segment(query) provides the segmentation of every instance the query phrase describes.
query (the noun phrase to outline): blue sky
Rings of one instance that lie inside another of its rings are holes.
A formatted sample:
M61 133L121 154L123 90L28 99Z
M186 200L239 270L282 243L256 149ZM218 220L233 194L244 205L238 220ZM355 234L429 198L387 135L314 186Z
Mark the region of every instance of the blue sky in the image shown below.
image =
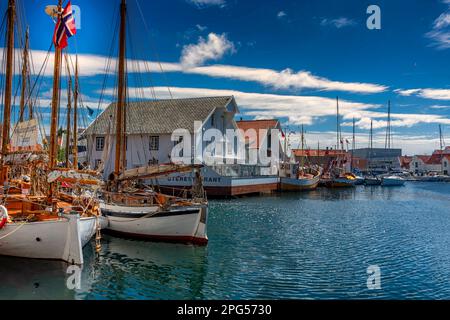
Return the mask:
M374 121L376 146L383 146L387 105L388 99L392 102L394 142L395 147L403 147L406 153L430 153L439 146L438 125L442 125L450 143L450 0L335 1L327 0L312 1L194 0L127 0L131 40L128 45L129 87L145 87L146 97L167 98L169 86L174 97L234 94L244 118L262 118L279 117L290 131L298 131L301 124L306 125L308 145L315 148L317 144L333 146L335 125L335 97L340 97L344 137L350 137L352 117L356 118L358 147L366 147L370 119ZM75 38L69 39L69 52L79 54L82 74L81 82L85 103L95 110L98 106L99 94L103 83L105 59L109 54L117 19L118 0L74 0L73 4L81 8L81 28ZM31 45L37 69L50 45L54 23L45 15L42 1L18 0L20 12L24 12L31 31ZM366 26L367 6L377 4L381 10L381 30L369 30ZM48 66L46 81L41 91L42 105L48 103L51 85L51 68ZM100 108L113 99L114 78L109 76L107 95ZM130 96L140 97L139 89L130 89ZM149 61L137 68L131 60ZM135 73L145 71L147 65L152 72L139 76ZM158 68L157 61L161 62L164 73ZM292 135L293 145L299 136ZM4 0L0 11L6 10ZM114 43L114 55L118 47Z

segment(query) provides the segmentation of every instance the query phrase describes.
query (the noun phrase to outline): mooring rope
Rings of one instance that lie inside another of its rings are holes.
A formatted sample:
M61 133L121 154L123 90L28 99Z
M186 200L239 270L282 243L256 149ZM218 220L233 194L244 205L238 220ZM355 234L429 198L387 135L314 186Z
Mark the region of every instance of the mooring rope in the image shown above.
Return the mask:
M5 235L1 237L0 236L0 240L2 240L10 236L16 232L20 229L27 223L29 222L23 222L23 223L19 225L16 229Z

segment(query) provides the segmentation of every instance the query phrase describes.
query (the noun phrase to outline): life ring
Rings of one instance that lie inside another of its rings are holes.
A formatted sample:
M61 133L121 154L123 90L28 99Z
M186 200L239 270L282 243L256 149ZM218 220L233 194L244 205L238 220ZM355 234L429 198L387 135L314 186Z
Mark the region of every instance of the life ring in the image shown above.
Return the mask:
M0 205L0 229L1 229L5 226L8 221L8 213L7 209L3 206Z

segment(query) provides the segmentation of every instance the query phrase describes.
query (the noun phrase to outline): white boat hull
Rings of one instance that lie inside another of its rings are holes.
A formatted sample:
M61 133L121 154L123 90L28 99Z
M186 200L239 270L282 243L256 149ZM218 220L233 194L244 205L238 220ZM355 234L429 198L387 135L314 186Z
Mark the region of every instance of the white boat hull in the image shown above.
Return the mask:
M309 179L300 179L288 178L282 177L280 180L280 184L281 190L286 191L294 191L311 190L317 188L318 185L320 180L320 176L316 176L316 177Z
M130 207L115 205L109 205L101 203L102 214L107 220L107 226L105 231L125 237L139 238L158 241L177 242L200 244L205 244L208 242L207 231L207 223L208 209L207 205L203 205L184 207L172 207L165 211L161 211L158 206L140 207Z
M366 178L364 184L368 186L377 186L381 185L382 181L380 179L374 178Z
M391 178L387 177L389 178L383 178L382 181L382 186L402 186L404 185L406 181L404 179L395 177L396 178Z
M96 218L81 218L77 215L69 215L57 220L50 221L23 223L8 223L0 231L0 255L27 258L56 260L60 260L74 264L84 264L82 248L92 237L95 233L96 229Z

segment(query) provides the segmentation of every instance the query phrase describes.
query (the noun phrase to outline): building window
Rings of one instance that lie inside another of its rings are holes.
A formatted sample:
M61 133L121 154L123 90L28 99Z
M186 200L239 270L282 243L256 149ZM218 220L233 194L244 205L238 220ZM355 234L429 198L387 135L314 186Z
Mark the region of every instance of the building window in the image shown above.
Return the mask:
M447 168L448 164L447 162L444 162L444 167Z
M415 162L415 168L418 168L418 162Z
M215 125L215 117L214 113L211 117L211 126L214 127Z
M159 136L150 136L150 150L153 151L158 151L159 149Z
M103 137L96 137L96 151L102 151L104 150L105 138Z

